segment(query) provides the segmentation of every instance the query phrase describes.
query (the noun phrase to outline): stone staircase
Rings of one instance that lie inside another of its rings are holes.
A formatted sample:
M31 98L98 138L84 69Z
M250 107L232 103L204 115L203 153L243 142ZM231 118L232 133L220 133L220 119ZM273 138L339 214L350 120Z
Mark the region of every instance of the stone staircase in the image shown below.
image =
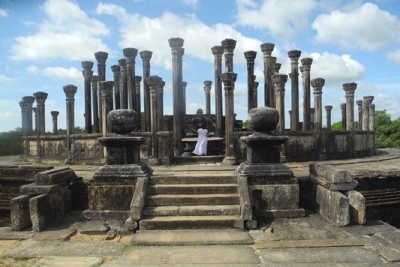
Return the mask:
M240 215L240 203L237 179L234 173L192 172L187 172L179 174L168 173L153 175L149 181L142 220L139 221L139 230L164 230L187 229L210 229L233 228L244 228L244 223Z

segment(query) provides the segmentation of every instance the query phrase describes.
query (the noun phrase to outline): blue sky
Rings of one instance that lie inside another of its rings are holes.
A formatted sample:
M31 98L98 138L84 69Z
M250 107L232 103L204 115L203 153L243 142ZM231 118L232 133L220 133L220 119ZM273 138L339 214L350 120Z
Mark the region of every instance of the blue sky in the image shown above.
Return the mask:
M342 84L348 82L358 83L354 100L373 94L377 111L386 109L393 119L400 117L400 2L396 0L377 0L373 1L351 0L187 0L86 0L78 1L56 0L0 0L0 132L14 129L21 126L21 111L19 105L21 98L39 91L47 92L46 111L46 130L52 130L50 110L59 110L59 128L65 128L65 97L63 86L67 84L77 85L75 119L76 125L84 128L83 81L81 61L89 60L95 62L93 53L104 50L109 53L107 63L107 80L114 79L110 67L123 57L122 49L128 47L153 51L151 62L151 74L161 76L166 82L164 96L164 114L172 114L171 50L167 40L172 37L184 38L183 80L188 82L186 91L187 101L187 113L194 113L199 108L205 108L204 80L214 80L212 46L219 45L224 38L231 38L237 40L234 56L234 70L238 75L235 91L235 111L238 119L247 120L247 73L244 52L250 50L257 51L255 73L259 82L258 105L263 105L263 81L261 44L269 42L276 44L273 54L282 65L280 72L286 74L290 73L290 61L286 53L293 48L302 51L301 57L312 57L311 78L320 77L326 79L322 97L323 106L333 104L332 123L341 119L339 104L346 102ZM290 110L290 79L287 79L285 109ZM142 63L139 55L136 59L136 75L142 75ZM212 88L211 112L215 113L214 92ZM327 122L323 111L323 125ZM310 100L313 106L313 93ZM300 100L302 93L300 86Z

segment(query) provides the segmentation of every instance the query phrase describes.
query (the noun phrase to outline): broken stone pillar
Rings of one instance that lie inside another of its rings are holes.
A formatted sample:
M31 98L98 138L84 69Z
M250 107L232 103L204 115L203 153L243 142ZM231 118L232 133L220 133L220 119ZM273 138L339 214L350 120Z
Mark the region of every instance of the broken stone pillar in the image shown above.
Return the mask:
M235 152L234 127L234 118L235 120L234 111L234 92L235 82L237 77L237 73L228 72L221 75L222 82L224 83L225 97L225 156L223 160L222 164L229 165L234 165L238 163L237 158Z
M66 96L66 134L69 135L74 134L74 130L75 126L74 122L75 116L74 110L75 104L75 99L74 97L77 91L77 87L75 85L69 84L63 87L64 92Z
M346 130L349 131L354 131L354 93L357 87L357 83L352 82L350 83L345 83L343 84L343 88L345 92L346 102Z
M83 69L82 73L84 77L84 98L85 114L84 112L85 120L85 132L88 133L92 133L92 112L91 85L91 81L93 74L92 68L93 68L94 63L90 61L82 61L81 65Z
M311 86L313 87L314 99L314 107L315 111L314 122L314 129L315 129L319 131L322 129L322 87L323 87L325 83L325 79L321 78L316 78L311 80Z
M114 95L115 109L119 109L121 108L120 101L120 88L121 80L120 82L121 74L121 69L119 65L113 65L112 64L111 69L113 73L114 83Z
M109 131L107 127L107 114L112 110L112 106L110 104L110 98L112 101L113 88L114 82L112 81L101 81L100 83L100 87L102 103L102 109L101 109L103 113L102 116L103 119L102 124L102 132L103 136L106 136Z
M51 111L53 126L53 134L56 135L57 135L58 131L58 120L57 122L59 113L58 111Z
M93 75L91 81L92 94L93 108L93 132L96 133L100 133L99 111L99 102L98 83L98 77L97 75Z
M208 115L211 114L211 110L210 107L211 103L210 94L211 89L212 81L206 80L208 81L204 81L204 87L203 87L205 92L206 112L204 112Z
M106 61L108 57L108 53L101 51L99 51L94 54L97 61L98 73L98 79L99 83L106 80ZM102 115L103 115L100 92L99 93L99 115L100 129L104 128L103 127L102 123L103 121Z
M223 135L222 129L223 125L222 126L223 110L222 85L221 75L222 71L222 55L225 49L221 46L215 46L211 48L211 49L214 56L214 74L215 96L215 121L216 125L215 134L216 137L222 137Z
M151 155L148 155L148 162L152 165L159 165L160 163L158 151L158 140L156 135L158 131L159 124L157 101L157 95L162 81L159 76L150 76L146 78L146 82L150 88L150 99L151 121L151 145L150 143L151 149L148 151L151 151Z
M325 106L326 114L326 118L327 128L330 132L331 128L331 112L333 107L330 105L326 105L328 106Z
M258 81L254 81L254 86L253 91L254 97L253 95L254 103L254 107L255 109L258 105L258 89L259 83Z
M310 118L311 120L310 111L310 77L311 65L313 61L313 59L311 58L302 58L301 61L303 69L302 68L304 77L303 80L304 80L303 95L303 131L307 131L311 129L311 125Z
M38 113L38 119L39 123L38 128L38 135L45 135L45 101L47 98L48 94L44 92L37 92L33 94L36 102L37 103Z
M123 51L123 55L126 57L127 61L127 76L128 94L128 98L129 108L136 111L137 110L136 103L136 96L135 89L136 91L135 84L135 59L137 55L138 50L134 48L124 48Z
M272 107L273 105L273 100L272 81L271 77L272 71L270 65L270 59L275 45L272 43L263 43L265 44L261 44L261 49L263 53L264 71L264 105L267 106Z
M344 131L346 130L346 103L342 103L341 105L340 103L341 112L342 122L341 126L341 130Z
M232 39L226 39L222 41L221 44L224 49L225 65L225 72L233 72L233 60L234 50L236 46L236 40Z
M182 83L182 87L183 103L182 102L183 107L182 109L184 113L185 115L186 113L186 93L187 83L188 82L184 81ZM162 93L163 91L163 87L164 89L165 81L163 86L162 84ZM163 96L162 97L163 99Z
M256 51L246 51L244 53L247 63L247 74L248 104L248 111L253 108L257 106L255 105L254 92L254 63L257 53Z
M137 131L141 132L142 131L141 122L141 94L140 90L142 77L140 76L135 76L135 82L136 104L137 110L134 110L137 112L138 116Z
M275 91L276 109L279 115L279 120L276 128L277 132L281 134L284 132L285 128L285 109L284 102L285 88L285 84L287 81L288 76L285 74L274 74L273 77L273 82Z
M24 100L21 100L19 103L21 110L21 127L23 135L25 136L27 135L26 132L26 105Z
M143 72L142 78L143 80L143 100L144 108L143 106L144 118L144 127L143 131L150 132L150 96L149 87L146 83L146 78L150 76L150 60L152 56L152 51L151 51L146 50L139 53L142 60Z
M291 81L291 107L292 111L291 120L291 130L293 131L297 131L300 129L298 128L299 122L299 88L298 75L299 77L298 68L298 61L301 55L301 51L297 50L291 50L287 52L291 62L291 71L290 75Z
M120 81L120 105L121 109L128 109L128 91L127 72L127 63L125 58L121 58L123 59L119 59L118 62L119 63L121 76Z
M374 131L375 129L375 104L372 104L372 99L369 106L369 131Z
M361 131L362 131L363 128L362 125L363 112L362 107L363 100L357 100L356 102L358 109L358 130Z
M254 132L252 135L242 137L239 139L247 145L247 156L246 161L240 164L236 171L239 179L239 184L245 188L239 188L240 191L247 190L253 208L253 212L264 217L270 217L274 218L283 217L289 218L302 217L306 214L303 208L299 208L299 187L297 179L287 165L280 163L280 146L286 142L289 138L285 136L276 135L272 132L278 123L279 117L278 111L269 107L261 107L250 110L249 115L249 130Z
M32 109L34 116L34 120L35 124L34 131L33 130L34 135L38 135L39 128L38 130L39 124L38 113L38 109L37 107L33 107Z
M362 107L363 111L362 114L363 112L362 126L362 130L367 131L369 130L369 106L372 101L374 97L372 96L364 96L363 99Z
M172 57L173 91L173 140L174 144L173 147L175 156L180 156L183 152L183 145L182 141L183 135L183 126L181 118L183 118L182 109L182 102L179 101L182 99L181 93L182 95L182 48L184 41L182 38L172 38L168 40L171 48Z

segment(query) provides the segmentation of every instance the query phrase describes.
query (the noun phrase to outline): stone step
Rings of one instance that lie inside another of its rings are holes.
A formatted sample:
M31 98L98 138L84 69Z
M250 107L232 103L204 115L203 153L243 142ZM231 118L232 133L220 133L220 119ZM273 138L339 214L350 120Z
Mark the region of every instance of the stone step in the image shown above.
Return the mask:
M226 215L240 215L240 205L196 205L194 206L151 206L143 208L143 215L146 216L203 216Z
M237 193L237 188L238 188L237 184L180 184L182 185L174 184L164 184L160 185L150 185L147 189L147 194L151 195L162 194L232 194Z
M226 229L237 228L244 229L244 223L240 216L230 215L225 215L223 216L166 216L148 217L144 217L139 223L139 229L142 230L155 230L153 229L162 230L187 229Z
M239 205L239 198L238 194L201 194L199 195L150 195L146 197L146 206L173 206L194 205Z
M237 184L237 176L230 174L207 174L205 177L205 173L198 172L196 173L181 175L167 174L159 175L155 175L150 178L149 184L158 184L156 185L163 184Z

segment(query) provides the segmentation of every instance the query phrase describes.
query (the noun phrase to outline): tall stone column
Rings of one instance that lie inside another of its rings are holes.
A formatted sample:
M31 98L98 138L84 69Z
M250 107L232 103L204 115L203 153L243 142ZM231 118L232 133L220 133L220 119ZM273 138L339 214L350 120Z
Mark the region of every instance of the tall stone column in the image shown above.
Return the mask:
M303 131L307 131L310 130L311 126L310 119L311 119L310 112L310 107L311 109L310 102L310 77L311 65L314 59L310 58L302 58L301 61L303 69L304 80L303 95Z
M164 95L164 91L165 81L161 81L158 92L157 101L157 109L158 113L157 113L158 120L159 122L164 115L163 110ZM160 123L158 126L158 130L160 127ZM186 89L186 86L182 87L185 89ZM185 109L186 111L186 106ZM185 93L185 90L184 91Z
M206 112L204 112L208 115L211 114L211 110L210 107L211 103L210 94L211 89L212 81L207 80L205 81L204 82L204 87L203 87L205 92L206 108Z
M120 93L120 105L121 109L128 109L128 91L127 72L127 62L125 58L121 58L123 59L119 59L118 61L120 68Z
M142 124L141 115L141 97L140 86L142 78L141 76L135 76L135 84L136 102L137 110L134 110L137 112L138 116L137 121L138 119L137 128L137 129L139 132L143 130L142 129L141 122Z
M292 114L293 116L292 110L289 110L288 112L289 116L289 120L291 126L292 124Z
M38 135L39 129L38 130L39 124L38 113L38 109L37 107L33 107L32 109L34 117L35 126L33 132L34 135Z
M109 131L108 129L107 120L107 114L112 110L112 106L110 104L110 98L112 101L113 88L114 82L112 81L101 81L100 83L100 87L102 103L102 113L103 111L102 118L102 132L103 136L106 136Z
M358 130L361 131L362 131L363 127L362 126L362 118L363 114L362 107L363 100L357 100L356 102L358 109Z
M188 82L184 81L182 83L182 88L183 100L183 104L182 102L183 107L182 109L185 115L186 113L186 93L187 83ZM164 84L165 86L165 81Z
M230 165L234 165L238 163L237 156L236 158L235 151L234 128L234 92L235 82L238 74L231 72L221 74L222 83L224 83L225 97L225 157L223 160L222 164Z
M370 107L370 106L374 98L373 96L364 96L363 99L363 105L362 103L363 112L362 129L365 131L369 131L370 128L369 123L370 113L369 115Z
M275 74L279 74L280 69L281 67L281 63L274 63L273 67L272 68L273 72L273 76Z
M259 83L258 81L254 81L253 95L255 96L253 96L254 102L254 107L255 109L258 105L258 89Z
M325 79L321 78L316 78L311 80L311 86L313 87L314 99L314 107L315 111L314 122L314 129L318 130L319 132L322 128L322 89L325 83Z
M135 59L137 55L138 51L137 49L133 48L124 48L123 50L123 54L126 58L127 66L127 74L128 94L128 98L129 108L133 110L137 111L136 103L135 84Z
M32 135L33 133L33 123L32 119L33 107L32 107L35 100L36 99L32 96L26 96L22 98L25 105L24 111L25 109L25 124L26 128L25 135L28 136Z
M19 103L21 110L21 127L23 135L25 136L27 135L26 132L26 105L24 100L21 100Z
M222 83L221 79L222 67L222 56L224 49L222 46L215 46L211 48L211 49L214 56L214 76L215 98L215 121L216 125L215 134L216 137L221 137L223 136L222 129L223 108L222 101L223 103L222 92Z
M146 78L146 83L149 85L150 89L150 99L151 121L150 126L151 124L151 134L152 138L151 143L151 155L150 157L153 165L155 164L159 164L159 158L157 141L157 137L156 135L158 131L158 127L159 127L158 123L157 98L158 91L162 81L160 77L158 76L153 75Z
M272 71L270 65L270 61L271 55L274 49L275 44L271 43L263 43L265 44L261 44L261 49L263 53L264 69L264 105L269 107L273 107L273 94L274 94L272 90Z
M44 92L37 92L33 94L36 102L37 103L38 113L38 119L39 123L38 128L38 135L44 135L45 133L45 101L47 98L48 94Z
M298 69L298 62L301 55L301 51L297 50L291 50L287 52L291 62L291 71L290 75L291 81L291 107L292 111L291 124L291 130L294 131L298 131L299 129L299 82L298 78L299 74Z
M283 134L285 129L285 109L284 102L285 88L285 84L287 81L288 76L285 74L274 74L272 79L274 84L275 92L276 106L276 110L277 110L279 115L279 119L277 127L277 132Z
M175 156L180 156L183 152L182 136L184 124L182 125L181 115L182 109L180 100L181 98L182 76L181 73L182 73L181 64L182 51L181 51L184 41L182 38L172 38L168 40L171 48L172 59L173 81L173 142L174 152Z
M342 119L342 123L341 127L342 129L340 130L345 131L346 129L346 122L347 124L346 115L346 103L341 103L343 104L340 104Z
M221 44L224 49L225 63L225 72L233 72L233 60L234 50L236 46L236 40L232 39L226 39L222 41Z
M52 120L53 124L53 135L57 135L58 133L58 118L59 112L57 111L51 111Z
M186 89L186 87L184 91L183 86L183 57L185 50L184 48L181 48L180 51L181 52L178 63L178 69L180 70L179 75L179 80L181 81L180 86L178 91L179 95L179 104L180 110L179 115L180 125L185 125L186 105L185 93ZM183 126L181 129L181 133L182 139L185 135L185 130ZM182 154L183 152L183 144L182 146Z
M346 102L346 130L349 131L353 131L354 129L354 93L357 87L357 83L352 82L350 83L345 83L343 84L343 88L345 92Z
M98 77L99 83L106 80L106 61L108 57L108 53L101 51L99 51L94 54L97 61L98 73ZM100 128L101 130L103 126L102 125L103 120L102 116L103 114L101 100L101 94L99 91L99 116Z
M315 114L315 110L314 108L310 108L310 129L313 130L314 130L314 124Z
M114 95L115 109L121 109L120 94L120 86L121 80L120 82L121 76L121 69L119 65L113 65L112 64L111 69L113 73L114 83Z
M72 134L74 134L75 122L75 99L74 97L77 91L77 87L75 85L69 84L62 87L66 96L66 133L68 136Z
M270 81L271 80L269 92L270 94L269 98L270 98L271 103L270 103L272 108L275 108L276 106L275 92L274 83L272 80L272 78L275 73L274 67L276 63L277 59L277 58L272 56L270 57L269 58L269 68L271 75Z
M369 130L371 131L375 131L375 104L372 104L372 100L370 104L369 115Z
M330 105L326 105L325 108L326 112L326 116L327 130L331 131L331 112L333 107Z
M93 75L91 81L92 94L93 110L93 132L96 133L100 133L99 111L99 104L98 81L98 77L97 75Z
M84 83L84 95L85 115L84 113L85 119L85 132L88 133L92 133L92 112L91 85L91 81L93 73L92 69L94 64L93 62L89 61L82 61L81 64L83 69Z
M143 69L143 73L142 77L144 82L143 83L143 100L144 108L143 106L144 118L144 131L149 132L150 130L150 96L149 87L146 82L146 78L150 76L150 60L152 56L152 51L145 50L140 52L140 56L142 60Z
M257 53L256 51L247 51L243 53L245 57L247 62L247 72L248 102L248 111L251 109L256 107L254 96L254 64Z

